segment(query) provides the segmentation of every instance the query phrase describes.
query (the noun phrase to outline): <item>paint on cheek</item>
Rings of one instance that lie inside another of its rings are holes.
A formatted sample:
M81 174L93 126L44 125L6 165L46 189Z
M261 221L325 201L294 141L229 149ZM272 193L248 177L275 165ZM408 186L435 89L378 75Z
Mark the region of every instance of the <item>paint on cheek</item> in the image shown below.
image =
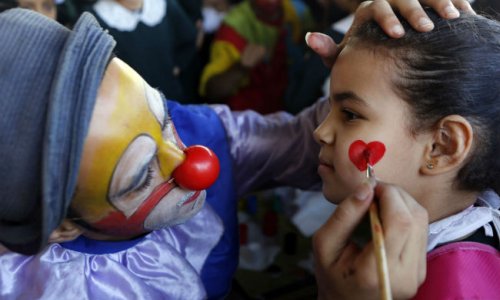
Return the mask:
M184 152L171 142L169 141L164 141L157 146L159 146L157 155L160 164L160 168L163 178L170 178L172 174L176 167L177 167L185 160L185 156Z
M373 166L384 156L386 150L385 146L382 142L376 141L369 142L368 144L361 140L356 140L350 145L348 154L351 161L360 171L364 171L367 169L368 165Z
M158 204L175 186L172 182L165 182L156 188L149 196L128 219L122 212L118 211L111 212L111 213L101 220L91 225L95 228L106 233L124 237L135 236L146 232L144 226L144 222L151 212Z

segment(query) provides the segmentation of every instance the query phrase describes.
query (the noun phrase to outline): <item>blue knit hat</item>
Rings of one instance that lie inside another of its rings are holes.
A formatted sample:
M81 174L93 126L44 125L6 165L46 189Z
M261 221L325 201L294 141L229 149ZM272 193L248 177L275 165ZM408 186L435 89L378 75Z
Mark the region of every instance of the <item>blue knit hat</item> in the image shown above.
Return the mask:
M46 245L49 235L60 223L65 216L74 193L82 151L98 89L115 44L114 40L104 31L90 14L84 13L71 31L54 21L32 11L21 9L11 9L0 14L0 206L0 242L13 251L28 254L36 253Z

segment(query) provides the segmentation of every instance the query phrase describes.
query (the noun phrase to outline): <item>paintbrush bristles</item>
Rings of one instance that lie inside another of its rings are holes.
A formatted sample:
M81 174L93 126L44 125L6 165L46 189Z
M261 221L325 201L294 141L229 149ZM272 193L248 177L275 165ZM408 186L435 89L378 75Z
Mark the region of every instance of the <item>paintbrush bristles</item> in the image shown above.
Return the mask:
M373 167L369 164L367 164L366 175L366 176L368 179L373 177L374 176L374 172Z

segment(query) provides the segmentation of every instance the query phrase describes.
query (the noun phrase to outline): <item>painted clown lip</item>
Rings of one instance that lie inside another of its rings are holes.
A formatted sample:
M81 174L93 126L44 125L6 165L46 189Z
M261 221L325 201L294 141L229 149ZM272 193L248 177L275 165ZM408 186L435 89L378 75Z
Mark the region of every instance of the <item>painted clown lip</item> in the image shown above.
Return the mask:
M189 193L182 199L182 200L177 203L177 206L181 206L186 205L193 202L193 201L197 200L201 192L202 191L197 191Z

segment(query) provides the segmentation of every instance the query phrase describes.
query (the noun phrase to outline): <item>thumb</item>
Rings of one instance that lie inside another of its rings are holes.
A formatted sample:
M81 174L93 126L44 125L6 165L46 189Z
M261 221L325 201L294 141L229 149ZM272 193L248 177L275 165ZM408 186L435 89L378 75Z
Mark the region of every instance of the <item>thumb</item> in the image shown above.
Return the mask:
M354 193L339 204L334 212L318 231L314 235L313 243L316 257L322 262L328 264L338 259L343 249L348 243L351 235L358 224L366 213L373 198L374 193L375 179L365 181L356 189Z
M338 46L335 43L331 37L325 34L317 32L308 32L305 37L305 40L308 46L322 58L323 62L326 66L330 68L332 67L339 52Z

